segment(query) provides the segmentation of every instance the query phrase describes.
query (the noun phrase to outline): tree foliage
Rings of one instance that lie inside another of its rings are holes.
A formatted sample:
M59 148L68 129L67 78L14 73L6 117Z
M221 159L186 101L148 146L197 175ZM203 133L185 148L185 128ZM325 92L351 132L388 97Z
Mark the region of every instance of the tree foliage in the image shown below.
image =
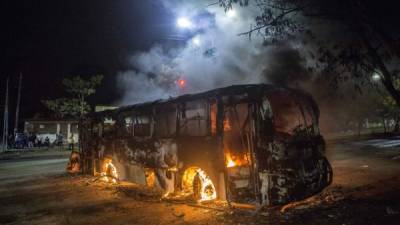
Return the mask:
M71 78L67 78L63 79L63 84L67 93L70 95L68 98L60 98L52 100L45 100L41 102L49 109L55 113L56 117L62 118L66 116L70 116L76 118L82 117L91 110L90 106L87 101L87 97L96 93L96 89L103 79L103 75L96 75L87 80L86 80L78 76Z
M377 108L378 110L379 116L380 114L382 118L389 118L394 120L395 124L394 131L396 132L400 131L400 109L393 98L385 92L381 93L381 95L377 98L376 102L378 106ZM400 87L400 79L396 79L395 81L394 79L394 85L399 91Z
M331 75L335 84L350 78L358 81L355 85L355 89L361 89L362 86L371 81L372 74L379 74L381 83L399 108L400 104L400 90L393 82L400 77L397 68L400 56L399 27L390 25L396 24L392 17L385 15L385 11L376 6L387 4L375 1L343 0L254 0L219 0L220 6L228 10L236 4L243 6L254 4L260 9L259 15L255 17L256 26L239 35L251 35L255 32L262 35L267 43L272 43L300 36L305 44L311 42L314 46L308 47L310 58L314 60L314 68L317 73Z

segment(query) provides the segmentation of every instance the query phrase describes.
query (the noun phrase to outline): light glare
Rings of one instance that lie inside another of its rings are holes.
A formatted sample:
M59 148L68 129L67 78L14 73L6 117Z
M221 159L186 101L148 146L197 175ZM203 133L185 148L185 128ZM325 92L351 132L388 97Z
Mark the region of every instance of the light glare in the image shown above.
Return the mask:
M194 37L192 40L192 43L196 46L200 46L201 42L199 38L198 37Z
M177 26L181 28L192 28L193 26L192 22L187 18L185 17L180 17L177 21Z
M378 73L374 73L372 76L372 79L375 81L377 81L381 79L381 77Z
M231 9L227 11L226 14L229 18L232 18L236 16L236 12L232 9Z

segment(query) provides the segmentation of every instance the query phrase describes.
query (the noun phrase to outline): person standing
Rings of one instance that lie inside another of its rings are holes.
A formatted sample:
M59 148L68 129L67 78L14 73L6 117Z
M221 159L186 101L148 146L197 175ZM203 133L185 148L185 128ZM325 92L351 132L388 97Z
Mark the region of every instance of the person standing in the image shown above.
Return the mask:
M48 136L46 136L45 141L45 145L48 149L50 146L50 140Z
M71 134L68 140L69 144L69 150L73 150L74 148L74 139L73 134Z
M28 148L33 148L34 146L34 140L35 142L34 138L34 134L32 133L28 133Z
M8 139L8 149L10 149L14 148L15 139L13 134L9 134Z
M63 136L61 132L59 134L58 133L56 138L57 142L56 140L57 146L62 146L63 144Z

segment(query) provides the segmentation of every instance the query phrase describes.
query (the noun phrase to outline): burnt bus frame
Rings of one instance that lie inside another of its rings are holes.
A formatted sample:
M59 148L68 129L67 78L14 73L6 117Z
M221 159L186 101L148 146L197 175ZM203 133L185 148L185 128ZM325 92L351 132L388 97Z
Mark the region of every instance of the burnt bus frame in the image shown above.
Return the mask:
M229 181L223 143L223 129L224 107L230 105L235 105L241 103L249 103L249 115L254 123L252 128L255 129L254 136L252 141L253 145L249 150L255 163L251 165L253 171L251 175L254 183L254 201L259 204L273 205L283 203L270 201L266 203L262 201L259 183L257 156L254 144L258 142L259 137L258 126L260 119L257 110L261 102L263 97L276 93L286 93L292 96L297 96L306 100L310 105L315 114L316 120L314 125L318 126L319 111L317 105L310 95L302 91L274 86L265 84L258 84L256 85L236 85L224 88L216 89L202 93L181 96L167 100L161 100L128 106L121 107L117 109L100 112L91 114L86 118L80 121L80 142L79 146L82 159L82 171L85 173L93 173L95 169L95 159L93 146L88 146L88 139L94 139L93 135L89 136L87 134L88 125L92 126L107 117L112 118L116 121L124 114L134 113L143 114L143 112L150 112L149 116L152 121L150 126L151 132L148 140L153 143L157 137L154 137L154 121L155 107L170 104L176 104L176 129L175 136L170 138L175 140L178 144L178 154L181 156L179 148L188 137L183 137L179 135L179 125L180 107L188 101L205 100L207 103L207 119L210 120L210 104L215 102L217 107L216 126L216 133L214 136L210 134L205 137L199 137L197 141L202 138L208 141L211 146L215 146L212 150L204 153L210 154L213 150L212 158L215 162L211 166L204 162L200 162L195 165L205 170L216 186L218 198L224 200L231 201L228 185ZM304 196L290 198L292 201L301 199L321 191L324 187L330 184L332 179L332 172L328 163L328 177L326 182L319 188L309 193L305 193ZM124 139L132 137L120 137L118 131L108 137L102 138L98 142L104 141L114 142L117 139ZM193 166L191 160L184 157L178 157L179 162L189 160L187 167ZM115 144L113 143L109 146L115 151ZM175 186L179 185L179 182L175 182ZM184 168L180 172L181 176L184 170ZM206 124L210 127L210 121ZM323 141L322 137L317 137L320 139ZM180 181L178 176L176 181ZM207 128L209 133L211 129ZM188 152L185 148L182 150Z

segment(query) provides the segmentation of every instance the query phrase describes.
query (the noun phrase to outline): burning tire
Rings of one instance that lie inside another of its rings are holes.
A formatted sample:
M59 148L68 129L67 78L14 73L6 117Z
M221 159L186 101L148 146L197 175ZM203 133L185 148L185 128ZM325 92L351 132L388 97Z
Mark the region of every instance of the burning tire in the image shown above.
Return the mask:
M212 181L208 175L201 169L198 167L191 167L187 169L186 169L183 175L182 180L182 187L184 192L190 193L192 194L194 199L198 201L208 201L216 199L216 190L214 185Z

